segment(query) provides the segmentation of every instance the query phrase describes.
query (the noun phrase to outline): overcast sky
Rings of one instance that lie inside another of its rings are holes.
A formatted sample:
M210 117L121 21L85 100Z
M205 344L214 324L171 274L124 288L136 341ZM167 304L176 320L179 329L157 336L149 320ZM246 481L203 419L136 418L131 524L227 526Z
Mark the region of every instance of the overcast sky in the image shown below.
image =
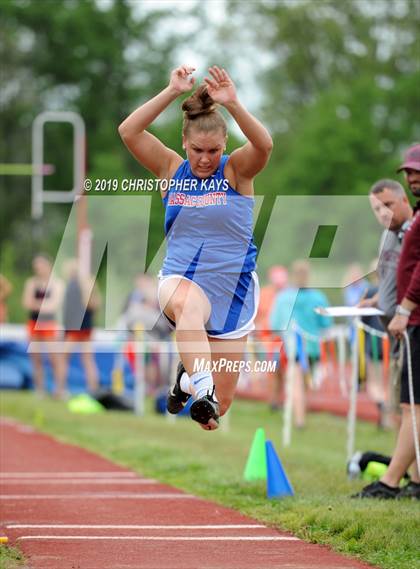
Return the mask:
M184 44L176 48L175 61L179 64L188 64L196 67L196 80L201 81L208 72L205 66L207 62L204 53L207 45L213 45L215 41L215 28L227 20L225 0L159 0L147 2L136 0L130 0L133 7L133 15L141 17L147 11L163 10L173 14L173 19L169 18L159 31L164 36L168 33L173 33L174 29L178 30L180 34L197 33L198 20L192 13L193 9L198 7L204 11L210 24L206 29L201 29L191 42ZM255 52L250 44L246 45L241 44L234 70L227 69L231 74L241 77L241 84L238 88L238 94L243 104L253 112L257 112L260 105L262 95L255 78ZM231 124L236 134L243 136L236 124ZM245 53L248 48L249 53Z

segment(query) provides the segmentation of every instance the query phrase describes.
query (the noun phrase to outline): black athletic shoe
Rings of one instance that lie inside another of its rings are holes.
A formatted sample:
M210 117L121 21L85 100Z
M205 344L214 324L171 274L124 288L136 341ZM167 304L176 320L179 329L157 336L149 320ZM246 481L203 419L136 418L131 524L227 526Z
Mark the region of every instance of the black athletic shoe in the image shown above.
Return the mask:
M405 499L420 500L420 483L416 483L411 481L406 486L401 489L397 497L399 499Z
M385 484L380 481L376 481L363 488L360 492L352 496L352 498L364 498L387 499L393 499L397 498L400 492L400 489L391 487Z
M220 414L219 410L219 406L218 402L214 400L213 396L214 394L215 388L213 388L213 392L208 394L201 398L196 400L191 406L190 411L191 418L201 424L207 425L211 419L212 419L218 423Z
M168 392L167 405L167 409L170 414L177 414L182 411L191 396L191 395L186 393L182 391L180 385L180 381L182 376L185 371L182 361L180 361L177 367L177 371L176 382Z

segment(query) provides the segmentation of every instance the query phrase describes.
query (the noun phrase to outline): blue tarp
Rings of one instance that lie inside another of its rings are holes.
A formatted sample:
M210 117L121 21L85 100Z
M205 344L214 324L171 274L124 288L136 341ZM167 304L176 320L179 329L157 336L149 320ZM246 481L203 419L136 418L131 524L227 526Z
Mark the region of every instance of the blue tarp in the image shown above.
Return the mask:
M27 342L0 341L0 389L31 389L33 385L31 360L27 350L28 346ZM79 354L73 353L70 358L67 379L68 384L67 389L72 393L82 392L86 390L86 385L84 373ZM111 351L97 351L94 356L99 371L101 387L110 388L112 379L112 370L118 354ZM53 392L53 376L51 366L47 357L43 356L47 392ZM128 363L124 358L123 374L125 386L128 391L133 390L134 378Z

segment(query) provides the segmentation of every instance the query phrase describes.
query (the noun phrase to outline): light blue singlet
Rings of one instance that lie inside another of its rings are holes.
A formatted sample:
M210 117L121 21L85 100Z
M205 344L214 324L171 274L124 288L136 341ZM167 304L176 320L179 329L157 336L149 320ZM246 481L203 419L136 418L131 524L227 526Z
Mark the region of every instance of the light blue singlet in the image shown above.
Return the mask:
M209 335L220 337L240 337L253 328L252 322L257 309L259 292L258 281L255 273L257 249L253 241L253 215L254 199L240 194L230 186L224 175L224 169L229 156L224 154L215 173L208 178L202 179L194 175L187 159L182 163L170 182L170 186L163 200L165 208L165 231L167 242L167 252L160 275L162 280L170 276L177 275L190 279L201 287L209 299L212 309L206 328Z

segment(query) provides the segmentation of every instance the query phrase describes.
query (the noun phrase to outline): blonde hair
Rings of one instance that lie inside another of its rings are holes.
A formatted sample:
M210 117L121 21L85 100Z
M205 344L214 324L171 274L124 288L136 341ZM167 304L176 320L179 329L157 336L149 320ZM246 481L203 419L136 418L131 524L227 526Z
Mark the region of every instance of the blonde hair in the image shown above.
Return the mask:
M227 135L227 129L225 121L222 115L218 110L217 105L208 93L206 85L200 85L194 93L182 103L182 110L184 111L183 128L182 132L184 136L188 136L189 132L193 128L199 131L208 132L221 129L225 138Z

